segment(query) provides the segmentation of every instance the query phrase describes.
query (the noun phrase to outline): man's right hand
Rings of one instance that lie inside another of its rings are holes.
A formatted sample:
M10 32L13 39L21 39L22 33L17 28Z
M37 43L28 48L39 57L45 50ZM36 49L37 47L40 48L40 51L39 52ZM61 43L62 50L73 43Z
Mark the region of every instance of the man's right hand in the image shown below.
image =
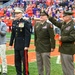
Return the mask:
M12 46L9 46L8 49L11 50L12 50Z
M51 52L55 51L53 50L55 49L51 48Z

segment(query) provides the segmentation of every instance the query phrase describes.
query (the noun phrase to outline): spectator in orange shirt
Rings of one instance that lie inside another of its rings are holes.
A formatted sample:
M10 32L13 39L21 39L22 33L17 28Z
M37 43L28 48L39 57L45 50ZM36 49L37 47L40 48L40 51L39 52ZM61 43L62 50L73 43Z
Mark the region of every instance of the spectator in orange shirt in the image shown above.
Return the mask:
M26 11L26 12L29 16L30 18L33 14L32 7L29 5Z
M73 10L73 18L75 18L75 5L72 6Z
M51 6L53 4L53 0L46 0L46 4L49 6Z
M4 16L4 10L2 8L0 11L0 16Z
M11 32L12 28L11 30L13 20L9 17L8 20L8 25L7 25L9 28L9 32Z

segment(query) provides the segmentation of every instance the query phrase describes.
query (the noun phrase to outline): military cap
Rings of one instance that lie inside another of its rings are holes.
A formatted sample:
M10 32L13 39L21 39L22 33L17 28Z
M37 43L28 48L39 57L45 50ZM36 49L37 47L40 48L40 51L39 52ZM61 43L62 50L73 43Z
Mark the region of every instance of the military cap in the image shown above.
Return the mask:
M74 13L71 11L64 11L63 16L72 15Z
M48 16L47 12L43 11L41 13L40 11L40 16L45 16L45 14L48 18L49 14Z
M22 10L20 8L16 8L15 11L15 13L22 13Z

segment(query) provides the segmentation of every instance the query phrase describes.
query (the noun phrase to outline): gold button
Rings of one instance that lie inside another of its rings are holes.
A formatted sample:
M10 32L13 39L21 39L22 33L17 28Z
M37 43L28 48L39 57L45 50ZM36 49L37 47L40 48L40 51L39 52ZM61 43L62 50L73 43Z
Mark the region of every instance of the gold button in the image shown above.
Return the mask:
M17 35L17 32L16 33Z

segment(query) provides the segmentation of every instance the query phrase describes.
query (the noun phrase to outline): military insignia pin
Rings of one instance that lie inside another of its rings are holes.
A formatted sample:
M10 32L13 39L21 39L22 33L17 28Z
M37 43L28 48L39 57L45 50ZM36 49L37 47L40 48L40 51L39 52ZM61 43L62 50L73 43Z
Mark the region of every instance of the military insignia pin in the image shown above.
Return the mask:
M52 24L51 26L50 24L50 28L53 28Z
M36 26L37 29L39 26Z
M74 28L75 30L75 26L74 24Z
M20 32L22 32L22 29L20 29Z

